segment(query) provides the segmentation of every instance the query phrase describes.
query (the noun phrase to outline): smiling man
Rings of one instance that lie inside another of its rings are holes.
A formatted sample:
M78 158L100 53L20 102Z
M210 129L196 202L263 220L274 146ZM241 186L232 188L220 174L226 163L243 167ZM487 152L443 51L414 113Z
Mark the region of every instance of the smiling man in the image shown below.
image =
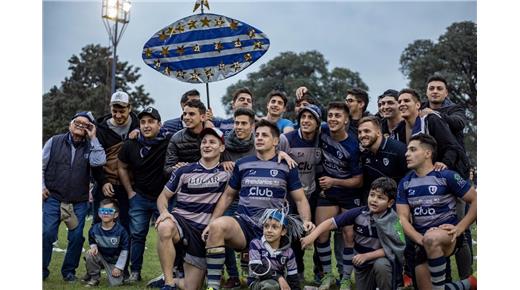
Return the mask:
M381 124L381 129L384 137L389 137L392 139L394 139L406 144L406 137L404 133L404 123L402 123L402 119L398 104L398 98L399 94L398 91L391 89L387 89L383 94L379 100L381 116L383 117Z
M162 190L168 179L163 172L164 162L164 157L171 135L163 128L161 128L161 118L159 112L154 108L148 107L138 114L140 129L140 134L138 138L134 140L127 140L124 144L119 156L119 161L118 168L121 181L128 195L130 207L129 213L130 219L130 234L131 246L130 255L131 271L128 282L133 282L140 281L141 277L140 273L142 268L146 238L149 228L149 221L153 214L156 218L159 214L157 209L156 200ZM133 183L130 179L130 175L133 176Z
M262 226L258 221L265 208L281 209L286 206L286 199L290 194L304 223L305 230L309 231L315 228L311 221L310 209L303 189L298 177L298 172L296 168L290 169L286 162L277 163L276 146L279 142L279 130L275 125L266 120L262 120L256 125L255 138L256 155L243 158L236 162L233 173L228 185L214 210L209 224L203 232L204 237L207 233L206 248L206 256L208 268L208 289L219 289L225 255L225 245L237 250L245 250L252 240L262 235ZM239 193L239 204L236 216L231 217L222 215Z
M283 114L286 110L288 100L286 94L280 91L275 90L268 93L267 111L267 115L264 119L269 121L276 125L281 133L287 133L294 130L292 123L289 119L282 118Z

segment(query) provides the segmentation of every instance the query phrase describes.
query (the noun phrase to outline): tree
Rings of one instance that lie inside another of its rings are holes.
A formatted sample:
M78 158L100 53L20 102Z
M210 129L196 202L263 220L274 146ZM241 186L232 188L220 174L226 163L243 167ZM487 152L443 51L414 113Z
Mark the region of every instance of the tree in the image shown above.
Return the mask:
M334 68L330 73L327 68L328 62L320 52L314 51L310 51L297 54L293 52L283 52L278 56L266 63L261 65L259 71L247 74L247 80L240 80L227 88L227 94L223 96L222 101L228 114L231 112L232 95L235 90L243 87L247 87L253 92L254 98L253 110L260 113L262 115L266 115L266 98L269 92L274 89L283 91L288 95L290 102L284 117L289 118L294 118L293 106L294 104L294 93L297 88L301 86L306 86L318 100L322 105L326 106L330 101L337 100L344 100L347 88L358 87L368 90L367 86L362 80L358 73L345 68Z
M43 141L58 133L64 132L67 128L71 117L77 112L89 110L97 118L109 113L111 70L112 53L110 48L98 45L90 44L82 48L80 56L73 55L68 61L71 75L62 82L60 87L54 86L48 92L43 95ZM142 85L134 85L140 77L138 73L140 68L118 61L116 65L116 87L130 94L132 107L136 111L155 102L145 91Z
M465 130L465 144L472 163L476 165L477 114L477 28L475 23L470 21L452 23L448 28L446 32L440 36L437 43L427 40L417 40L409 45L403 52L400 59L401 71L409 80L409 86L425 94L426 90L428 77L434 74L441 74L447 79L450 99L456 103L463 104L466 108L466 113L469 123Z

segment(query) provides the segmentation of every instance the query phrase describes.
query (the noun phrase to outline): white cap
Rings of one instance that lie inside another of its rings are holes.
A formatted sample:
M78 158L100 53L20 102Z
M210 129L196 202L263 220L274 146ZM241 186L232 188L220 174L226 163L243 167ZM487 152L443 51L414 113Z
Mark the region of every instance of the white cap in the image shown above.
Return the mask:
M116 104L121 106L126 107L129 105L129 95L126 93L122 91L116 91L111 97L110 105L112 105Z

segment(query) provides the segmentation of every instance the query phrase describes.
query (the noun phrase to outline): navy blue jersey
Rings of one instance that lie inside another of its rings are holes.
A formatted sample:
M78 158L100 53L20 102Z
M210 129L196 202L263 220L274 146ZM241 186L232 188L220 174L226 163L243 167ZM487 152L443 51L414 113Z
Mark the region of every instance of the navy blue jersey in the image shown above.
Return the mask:
M274 208L279 209L283 207L286 201L287 193L302 188L302 185L298 177L298 171L296 168L290 169L285 161L278 163L276 156L269 160L265 161L260 159L256 155L242 158L236 161L233 173L229 181L229 186L234 189L239 191L239 203L237 213L247 219L258 217L263 213L266 208Z
M340 179L348 179L358 175L362 174L362 169L360 165L360 159L359 144L357 138L352 137L353 135L349 134L347 138L339 142L334 140L330 135L330 131L327 125L323 125L321 129L320 140L320 146L322 150L322 161L323 171L322 176L327 176ZM358 189L350 189L343 187L332 187L325 191L325 194L342 194L346 192L353 193L359 193Z
M457 172L450 170L444 170L440 171L432 171L425 176L420 177L413 171L406 175L400 182L398 187L397 204L402 204L409 205L412 218L412 224L419 233L424 234L430 227L437 227L443 224L451 224L456 225L458 221L456 213L456 197L462 198L469 190L472 184L467 180L463 179Z
M230 176L228 172L224 171L220 164L212 168L206 168L198 162L181 167L174 171L165 187L170 191L177 194L176 205L172 211L182 216L191 224L196 228L203 230L208 224L215 206L223 192Z
M384 137L399 141L404 144L406 144L407 143L406 138L406 122L402 121L392 130L389 129L387 120L383 120L381 123L381 129Z
M406 145L398 141L388 138L384 138L380 146L375 154L367 149L361 152L361 161L363 168L363 177L365 191L368 192L373 181L380 177L388 177L393 179L398 185L400 181L409 170L407 167L405 154L407 150Z
M316 189L316 176L317 168L320 164L321 160L321 150L319 147L319 139L317 136L315 140L309 141L302 138L300 130L298 129L282 135L280 137L280 142L279 146L280 150L285 152L298 163L298 169L300 180L306 195L308 198Z
M298 271L295 256L293 250L288 245L279 249L272 249L272 248L262 235L262 239L255 239L250 243L249 250L249 265L259 264L263 264L262 260L269 259L271 267L270 270L273 274L282 276L284 277L297 275ZM250 273L248 280L248 285L251 285L254 280L258 278Z
M371 214L367 206L362 206L347 211L334 217L333 220L337 228L353 225L354 231L354 248L356 252L361 254L371 252L382 248L377 232L375 224ZM365 264L367 265L372 263L375 261L373 260Z
M116 222L112 229L106 230L102 228L102 222L94 224L89 231L88 237L90 246L95 245L97 246L99 254L110 264L115 264L120 270L124 267L129 249L129 235L123 226L118 222ZM121 255L124 259L119 259Z

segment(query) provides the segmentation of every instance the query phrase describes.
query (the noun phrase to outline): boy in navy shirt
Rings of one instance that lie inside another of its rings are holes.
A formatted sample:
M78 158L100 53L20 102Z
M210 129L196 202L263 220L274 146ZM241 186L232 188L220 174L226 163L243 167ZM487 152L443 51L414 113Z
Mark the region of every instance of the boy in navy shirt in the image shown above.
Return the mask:
M298 238L298 234L303 232L303 227L300 222L293 222L296 221L279 210L268 209L260 219L263 224L263 235L259 238L253 239L249 248L249 273L248 284L249 288L254 290L267 289L283 289L300 290L300 285L296 261L294 253L291 247L291 240ZM296 236L288 234L289 228Z
M99 283L101 267L104 267L108 277L109 285L114 286L123 284L123 277L122 272L128 257L129 243L129 236L125 229L120 223L116 222L119 210L116 199L108 198L100 201L100 207L98 210L98 214L101 219L101 223L94 224L89 231L89 243L90 247L85 256L87 274L82 280L87 283L87 287L97 286Z
M322 222L310 235L301 239L302 247L310 246L321 234L346 226L354 226L354 248L357 254L352 259L356 275L356 289L370 290L378 288L382 290L394 290L395 281L393 275L393 268L396 262L402 263L405 244L403 231L396 213L391 209L395 199L397 184L389 177L380 177L372 183L368 199L368 205L355 208Z
M437 150L437 142L431 135L419 134L411 137L406 154L406 159L408 167L413 170L402 179L398 187L397 210L406 235L414 242L415 253L414 257L415 275L419 289L476 289L476 279L472 276L461 281L446 283L446 258L454 254L461 247L463 236L461 235L477 218L477 204L476 191L468 180L462 178L460 174L451 170L435 170L434 163ZM459 221L456 212L456 201L458 197L469 203L470 207L465 217Z

